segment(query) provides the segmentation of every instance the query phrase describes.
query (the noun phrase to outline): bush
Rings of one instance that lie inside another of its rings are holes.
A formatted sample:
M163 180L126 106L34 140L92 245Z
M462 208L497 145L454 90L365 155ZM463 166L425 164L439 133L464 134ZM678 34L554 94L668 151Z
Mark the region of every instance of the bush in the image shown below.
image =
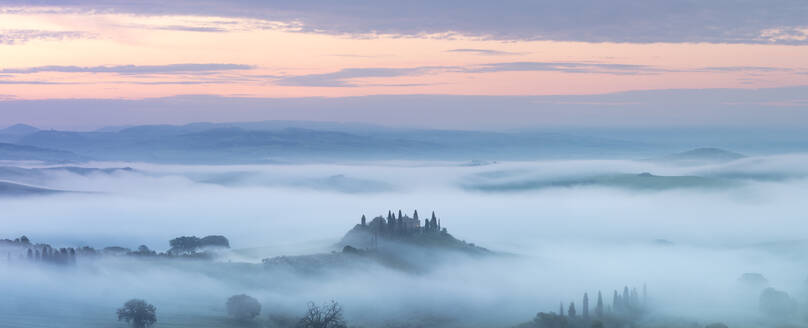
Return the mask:
M261 304L254 298L244 294L239 295L235 295L229 298L226 303L227 312L232 317L239 320L249 320L253 319L260 314L261 308Z

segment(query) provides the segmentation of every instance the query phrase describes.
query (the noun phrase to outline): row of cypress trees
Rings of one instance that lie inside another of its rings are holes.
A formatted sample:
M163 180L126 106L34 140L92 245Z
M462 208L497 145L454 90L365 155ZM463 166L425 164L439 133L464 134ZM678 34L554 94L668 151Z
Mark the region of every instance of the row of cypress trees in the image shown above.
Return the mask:
M604 305L602 293L598 291L596 303L594 310L594 317L598 318L602 318L606 312L618 315L637 315L644 311L647 305L647 288L644 284L642 294L642 301L636 288L629 290L629 286L624 286L622 295L616 290L614 290L611 307L605 308ZM589 298L588 293L584 293L582 300L582 310L581 317L586 318L590 318ZM566 316L573 318L577 318L578 314L575 305L573 300L566 309ZM565 314L565 308L563 302L560 304L558 314L563 317Z

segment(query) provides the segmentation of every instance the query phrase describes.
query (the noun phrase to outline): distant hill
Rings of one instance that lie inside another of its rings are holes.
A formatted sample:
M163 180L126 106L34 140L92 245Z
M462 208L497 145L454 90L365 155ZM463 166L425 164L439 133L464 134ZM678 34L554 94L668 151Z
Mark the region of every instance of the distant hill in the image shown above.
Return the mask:
M23 124L17 124L6 128L0 129L0 142L13 143L23 136L37 132L40 130L35 127Z
M71 166L65 166L41 168L26 168L11 166L0 166L0 180L12 181L16 183L20 183L36 185L47 185L53 179L55 175L62 173L67 173L85 176L95 174L112 174L120 172L135 172L135 170L129 167L119 168L91 168Z
M23 135L33 133L39 131L39 129L35 127L29 125L21 124L16 124L9 127L0 130L0 134Z
M284 179L268 178L257 172L243 172L211 173L205 173L192 175L192 179L199 182L229 186L279 186L303 188L307 188L317 190L327 190L346 193L372 193L393 191L396 188L391 184L382 181L345 176L341 174L315 178L293 179L286 180Z
M21 161L31 160L32 161L57 162L77 162L86 161L87 158L68 151L64 151L37 147L33 146L23 145L4 143L0 143L0 160Z
M657 159L657 161L680 163L706 164L713 163L723 163L745 158L746 156L741 154L717 148L698 148L687 151L670 155Z
M526 160L542 158L599 157L650 150L650 145L604 138L537 132L502 132L390 128L365 124L343 123L270 121L250 123L197 123L180 126L164 125L148 125L105 129L89 132L55 131L39 131L22 136L15 143L42 148L65 150L98 160L135 161L181 163L211 163L216 164L351 160L477 160L481 163L497 160Z
M489 250L457 239L445 231L425 232L410 234L402 236L393 236L385 234L374 234L371 228L361 225L357 225L347 233L337 245L342 248L349 246L360 249L368 249L373 248L391 250L404 246L416 247L447 251L456 251L474 255L479 255L492 254Z
M426 220L422 227L416 213L412 218L401 214L397 217L390 212L387 218L379 216L368 222L362 221L347 232L335 246L342 252L336 252L298 256L283 256L264 259L263 262L266 267L272 269L282 268L304 273L316 273L337 268L343 268L374 263L404 271L416 273L428 271L436 264L445 263L457 256L469 256L474 257L496 255L502 255L455 238L446 229L441 227L434 215L432 221Z
M30 186L9 182L4 181L0 181L0 197L22 196L45 195L59 193L64 192L64 191L48 189Z
M548 179L533 179L527 178L517 179L504 173L500 176L505 178L498 178L494 175L488 173L488 177L494 176L496 178L487 178L465 183L463 187L468 190L472 190L488 192L513 192L537 190L551 188L574 187L607 187L640 190L665 190L687 188L725 188L737 185L740 182L719 178L695 176L660 176L645 172L638 174L611 174L591 176Z

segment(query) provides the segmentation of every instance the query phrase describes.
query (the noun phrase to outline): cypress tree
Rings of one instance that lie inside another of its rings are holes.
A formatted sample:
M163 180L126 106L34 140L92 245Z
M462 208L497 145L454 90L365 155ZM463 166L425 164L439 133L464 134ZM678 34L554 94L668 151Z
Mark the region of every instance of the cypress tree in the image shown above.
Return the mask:
M416 220L419 220L419 218L417 210L418 209L414 210L413 218Z
M625 286L623 292L621 300L622 300L623 304L623 308L627 310L630 309L631 304L630 303L630 297L629 290L627 286Z
M403 217L402 212L400 209L398 212L398 218L401 219Z
M571 302L568 309L567 313L570 318L575 318L577 313L575 307L574 302Z
M620 298L617 291L615 289L613 296L613 300L612 307L615 312L620 312L622 307L622 302L621 304Z
M431 230L438 230L438 228L437 219L434 211L433 210L432 215L430 220L430 224Z
M387 223L387 229L389 234L395 234L397 226L397 223L391 211L388 212Z
M599 318L603 316L603 303L602 296L600 291L598 291L597 303L596 306L595 311L595 315Z
M366 216L363 214L361 218L361 224L362 226L366 226Z
M647 286L644 282L643 287L643 298L642 303L643 301L643 306L646 306L647 304Z
M582 313L584 318L588 318L589 316L589 302L588 295L586 292L583 297L583 299L582 306L583 306L582 310L583 312Z

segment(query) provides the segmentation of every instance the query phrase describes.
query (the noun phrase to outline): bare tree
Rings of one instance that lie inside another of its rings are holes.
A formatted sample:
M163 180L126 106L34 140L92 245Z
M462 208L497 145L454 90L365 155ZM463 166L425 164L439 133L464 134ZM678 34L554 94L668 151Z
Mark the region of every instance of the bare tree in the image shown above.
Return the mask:
M346 328L347 325L343 318L341 305L334 301L318 306L312 302L308 302L308 310L298 323L296 328Z

